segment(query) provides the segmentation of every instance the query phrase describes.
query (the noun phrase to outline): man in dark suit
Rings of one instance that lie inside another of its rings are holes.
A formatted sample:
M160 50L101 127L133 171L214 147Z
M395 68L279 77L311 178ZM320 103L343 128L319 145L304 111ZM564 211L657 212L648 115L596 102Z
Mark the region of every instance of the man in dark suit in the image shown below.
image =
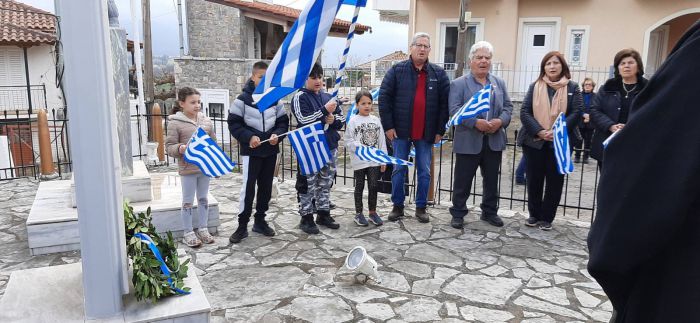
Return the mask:
M506 134L505 129L510 122L513 105L508 95L505 83L502 79L489 73L493 54L493 47L489 42L481 41L474 44L469 52L470 64L470 73L452 81L450 87L449 105L450 115L454 115L474 94L490 84L492 88L489 111L481 114L476 118L469 119L455 127L453 150L455 154L455 174L453 186L453 204L450 210L452 217L451 225L455 228L462 229L464 222L464 217L468 212L466 205L471 189L472 181L479 167L483 178L483 198L480 206L482 211L481 219L497 227L503 226L503 222L497 214L498 206L498 174L502 156L502 152L506 147Z
M445 125L448 119L449 78L442 68L427 61L431 47L429 34L417 33L412 39L409 59L394 65L387 72L382 82L379 98L379 109L382 126L392 144L395 157L407 160L411 145L415 146L416 154L415 166L417 170L416 209L415 214L419 221L425 223L430 221L426 210L428 190L430 182L430 168L433 144L440 142L445 131ZM396 165L392 174L392 197L393 209L387 218L391 221L396 221L404 217L404 181L407 175L407 166Z
M700 67L700 22L697 22L679 41L664 63L633 102L627 124L610 142L604 152L605 157L598 194L598 210L588 238L590 256L588 270L604 289L617 313L614 322L697 322L700 315L700 190L700 128L697 124L700 119L698 73Z

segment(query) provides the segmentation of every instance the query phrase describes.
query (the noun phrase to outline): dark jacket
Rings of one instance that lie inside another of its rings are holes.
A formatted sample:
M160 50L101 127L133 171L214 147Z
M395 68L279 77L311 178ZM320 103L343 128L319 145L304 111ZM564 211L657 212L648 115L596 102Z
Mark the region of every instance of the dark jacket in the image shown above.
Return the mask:
M610 126L618 123L619 115L621 108L622 83L620 78L613 78L606 81L593 99L590 112L591 122L595 126L595 131L592 139L590 156L593 158L602 161L603 159L603 148L602 143L612 134L609 130ZM643 78L639 78L639 84L642 89L647 85L648 81Z
M696 126L700 116L697 72L700 68L700 23L696 23L679 41L663 64L632 103L628 123L607 146L598 193L597 213L588 237L589 259L588 270L603 288L618 313L617 322L697 322L700 317L700 215L700 127Z
M418 75L411 59L396 64L389 69L383 79L380 90L379 99L379 111L382 124L385 131L395 129L398 138L409 139L413 113L413 106ZM425 67L428 73L428 77L426 81L426 119L423 139L433 142L436 135L445 135L445 125L449 118L448 102L450 83L448 76L442 68L426 61Z
M589 123L584 123L583 114L589 114L590 119L590 109L594 98L596 94L595 92L588 93L582 92L582 109L580 112L580 116L579 129L595 129L589 118Z
M249 156L264 157L277 154L279 150L280 143L273 145L267 142L254 149L250 148L249 141L254 136L258 136L262 141L270 138L272 134L280 135L286 132L289 127L289 118L282 103L277 103L261 113L253 102L252 94L255 88L253 81L251 79L246 85L243 91L231 105L229 109L228 124L230 134L240 142L240 152L242 156Z
M294 96L292 100L292 113L295 117L297 121L297 128L319 121L325 124L325 119L328 114L325 105L332 97L329 93L321 92L317 94L307 89L301 88ZM345 121L340 105L338 105L334 112L335 119L333 123L329 125L325 132L326 140L330 150L337 149L340 138L338 131L343 128Z
M545 130L535 118L533 111L533 94L535 83L534 81L529 87L528 91L521 105L520 116L522 127L518 135L517 140L518 145L525 145L534 148L541 149L546 141L540 139L536 134L542 130ZM567 110L565 114L568 134L570 143L569 147L573 147L580 136L577 129L580 116L579 112L582 108L582 98L580 88L576 82L570 81L567 87L568 100L567 101Z

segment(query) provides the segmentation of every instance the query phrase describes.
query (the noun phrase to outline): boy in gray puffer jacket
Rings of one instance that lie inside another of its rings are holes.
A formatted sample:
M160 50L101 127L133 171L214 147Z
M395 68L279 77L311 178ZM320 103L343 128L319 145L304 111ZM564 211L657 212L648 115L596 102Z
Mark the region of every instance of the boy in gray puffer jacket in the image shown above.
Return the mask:
M257 196L256 211L254 215L254 224L252 230L267 236L274 236L275 232L268 224L265 219L271 197L275 166L281 140L278 136L286 132L289 126L289 118L281 102L261 112L253 102L252 94L266 72L268 65L264 62L256 62L253 67L253 72L243 91L231 105L228 118L228 123L230 134L239 141L243 179L240 198L239 226L229 239L233 243L237 243L248 236L247 225L251 215L256 183L258 188ZM261 142L269 139L269 141L261 144Z

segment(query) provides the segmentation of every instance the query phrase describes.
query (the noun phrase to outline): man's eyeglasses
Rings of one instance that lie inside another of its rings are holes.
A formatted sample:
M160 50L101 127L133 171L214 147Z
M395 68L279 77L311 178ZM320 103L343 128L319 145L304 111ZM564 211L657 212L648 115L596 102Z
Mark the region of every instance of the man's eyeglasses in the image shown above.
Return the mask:
M414 46L421 49L426 49L426 50L431 48L431 46L430 45L418 44L413 44L413 46Z

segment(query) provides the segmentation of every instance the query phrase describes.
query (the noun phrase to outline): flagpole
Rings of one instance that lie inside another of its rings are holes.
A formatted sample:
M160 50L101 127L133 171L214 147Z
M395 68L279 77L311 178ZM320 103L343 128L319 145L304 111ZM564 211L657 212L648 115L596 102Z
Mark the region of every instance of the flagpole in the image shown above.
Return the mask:
M297 129L286 132L277 136L277 138L288 135L289 133L303 129L308 128L317 124L321 122L322 121L317 121L315 122ZM260 142L260 144L262 144L271 140L273 138L269 138Z
M339 66L338 74L336 79L334 88L332 94L332 99L335 99L338 104L340 103L337 97L342 79L344 77L347 58L354 35L357 22L361 6L356 5L353 18L349 29L346 42L346 46L344 50L340 65ZM327 123L324 127L324 129L328 129Z

